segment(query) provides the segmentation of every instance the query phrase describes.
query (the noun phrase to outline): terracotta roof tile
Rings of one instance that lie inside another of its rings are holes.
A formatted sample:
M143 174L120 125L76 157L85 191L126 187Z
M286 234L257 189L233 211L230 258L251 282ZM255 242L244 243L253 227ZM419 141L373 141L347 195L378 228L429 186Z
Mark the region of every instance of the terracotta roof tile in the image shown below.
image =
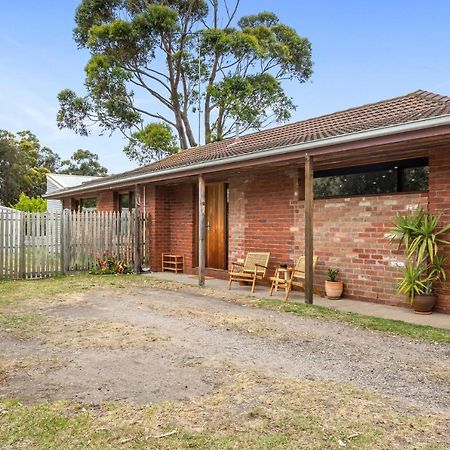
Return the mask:
M140 174L157 172L162 170L189 166L198 163L214 160L297 144L303 143L396 125L428 118L432 118L450 114L450 97L440 95L425 91L419 90L406 95L337 112L240 136L237 141L233 138L185 150L152 164L119 174L108 177L102 178L102 182L113 180Z

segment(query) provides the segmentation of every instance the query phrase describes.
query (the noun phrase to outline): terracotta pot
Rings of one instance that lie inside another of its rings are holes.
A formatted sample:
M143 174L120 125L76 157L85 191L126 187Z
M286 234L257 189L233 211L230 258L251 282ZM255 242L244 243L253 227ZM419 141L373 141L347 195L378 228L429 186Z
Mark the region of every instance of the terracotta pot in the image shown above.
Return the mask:
M412 306L416 314L431 314L432 310L436 304L437 300L437 296L435 294L431 294L427 295L423 294L421 295L416 295L412 303Z
M339 299L341 296L343 292L343 288L344 288L343 282L339 281L332 281L326 280L325 283L325 289L327 298L332 299Z

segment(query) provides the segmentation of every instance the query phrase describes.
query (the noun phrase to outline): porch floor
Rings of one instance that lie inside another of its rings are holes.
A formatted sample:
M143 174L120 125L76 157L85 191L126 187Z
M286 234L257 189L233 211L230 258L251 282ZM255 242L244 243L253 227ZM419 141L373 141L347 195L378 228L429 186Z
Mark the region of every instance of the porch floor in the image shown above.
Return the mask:
M411 309L400 307L347 299L331 300L315 295L314 298L314 304L325 307L347 312L352 312L375 317L397 320L420 325L427 325L435 327L450 329L450 315L435 312L430 315L419 315L414 313ZM177 274L169 272L154 272L149 274L156 279L177 282L194 285L198 285L198 280L195 275L183 274ZM261 285L257 285L254 295L252 294L249 287L239 285L238 283L233 283L232 287L232 291L241 295L252 296L262 298L269 298L269 291L268 287ZM227 285L229 283L225 280L207 277L205 285L216 290L228 290ZM302 292L295 291L290 294L289 302L304 302L304 296ZM280 300L284 300L284 291L281 290L274 294L272 298Z

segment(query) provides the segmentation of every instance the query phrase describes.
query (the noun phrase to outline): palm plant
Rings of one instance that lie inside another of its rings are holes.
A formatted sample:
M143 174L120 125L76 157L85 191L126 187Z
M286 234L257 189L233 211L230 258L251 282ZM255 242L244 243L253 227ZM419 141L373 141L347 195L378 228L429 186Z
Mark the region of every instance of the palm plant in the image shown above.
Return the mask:
M399 243L399 248L404 248L406 253L407 261L403 274L398 286L398 293L406 295L412 303L416 295L431 294L435 282L446 280L445 262L447 258L438 254L440 246L450 244L443 236L450 230L450 224L439 226L441 215L429 213L419 209L415 213L405 216L398 214L393 228L390 233L391 241Z

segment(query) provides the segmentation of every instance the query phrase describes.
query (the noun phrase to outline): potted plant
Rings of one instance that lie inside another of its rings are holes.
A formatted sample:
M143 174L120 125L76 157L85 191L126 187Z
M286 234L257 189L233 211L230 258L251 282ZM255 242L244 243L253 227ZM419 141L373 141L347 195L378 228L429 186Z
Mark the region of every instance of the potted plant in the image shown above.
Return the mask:
M443 235L450 230L450 224L439 226L441 215L429 213L419 209L413 214L405 216L398 214L395 225L390 234L391 240L399 243L399 247L405 250L406 264L403 270L403 275L399 280L398 293L406 296L417 314L430 314L437 301L437 297L433 289L438 282L447 280L445 266L446 257L440 254L443 246L450 244L447 240L443 239Z
M328 268L327 273L327 278L325 282L325 289L327 298L332 299L338 299L342 296L344 286L342 281L338 281L337 278L340 272L340 268Z

